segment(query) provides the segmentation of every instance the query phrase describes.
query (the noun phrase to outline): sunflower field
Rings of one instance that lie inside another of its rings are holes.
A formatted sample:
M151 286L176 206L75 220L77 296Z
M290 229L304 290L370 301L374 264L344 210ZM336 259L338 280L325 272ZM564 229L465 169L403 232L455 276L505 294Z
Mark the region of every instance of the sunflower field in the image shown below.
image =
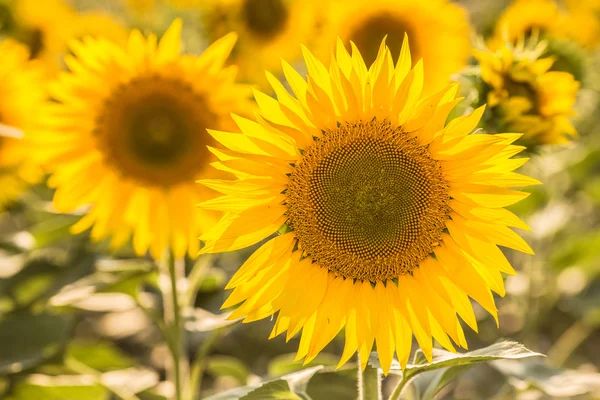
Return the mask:
M600 0L0 0L0 400L489 400L600 399Z

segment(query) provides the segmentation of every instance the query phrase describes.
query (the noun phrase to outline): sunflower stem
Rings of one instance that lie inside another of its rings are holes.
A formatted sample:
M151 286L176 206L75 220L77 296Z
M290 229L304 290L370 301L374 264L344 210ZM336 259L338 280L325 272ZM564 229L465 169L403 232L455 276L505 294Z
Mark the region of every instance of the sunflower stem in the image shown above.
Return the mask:
M402 379L400 379L400 380L389 398L389 400L399 400L402 393L405 388L410 381L410 378L407 379L403 373Z
M186 392L186 387L189 382L189 367L186 352L185 334L184 329L181 302L180 304L181 292L181 288L177 285L185 279L185 263L183 259L175 259L170 251L167 251L161 263L160 270L162 276L161 283L161 289L163 294L164 316L170 335L170 339L168 343L172 358L171 362L166 364L167 375L168 379L172 382L175 390L175 400L184 400L184 395Z
M374 368L367 364L363 371L361 361L359 355L358 370L358 389L359 393L358 400L382 400L381 377L381 372L378 368Z

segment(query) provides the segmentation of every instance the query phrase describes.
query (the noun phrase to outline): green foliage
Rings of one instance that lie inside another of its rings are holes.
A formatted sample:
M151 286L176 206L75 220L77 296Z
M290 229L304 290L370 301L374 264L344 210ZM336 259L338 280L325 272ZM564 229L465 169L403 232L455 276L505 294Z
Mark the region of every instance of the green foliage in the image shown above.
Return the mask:
M68 315L44 313L36 315L24 313L19 313L10 316L0 321L0 374L16 373L33 367L57 355L66 344L74 321L72 317Z

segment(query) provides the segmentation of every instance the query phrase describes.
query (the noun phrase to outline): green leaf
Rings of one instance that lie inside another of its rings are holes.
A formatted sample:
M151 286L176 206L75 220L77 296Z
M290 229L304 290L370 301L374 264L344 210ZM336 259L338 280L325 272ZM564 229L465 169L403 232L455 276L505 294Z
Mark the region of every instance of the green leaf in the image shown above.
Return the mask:
M357 368L349 368L336 371L328 371L316 373L310 380L306 391L310 399L315 400L355 400L357 395Z
M230 376L236 379L241 384L246 384L248 376L250 372L246 365L235 357L225 356L213 356L208 359L208 363L206 368L206 372L216 377L221 376Z
M279 380L269 382L250 392L246 395L240 398L240 400L298 400L302 398L292 392L287 381L281 379Z
M600 393L600 373L594 372L586 372L570 370L563 370L535 362L525 363L520 363L510 360L499 360L491 363L491 366L506 376L511 378L508 382L521 388L532 386L553 397L569 397L583 395L590 393Z
M429 372L433 374L423 394L419 400L433 400L434 397L438 392L455 379L464 373L474 365L471 364L445 368Z
M57 307L70 307L92 311L104 312L113 311L123 311L136 307L134 298L138 293L140 285L148 280L153 271L152 267L148 263L111 260L97 263L97 271L63 288L54 296L50 300L50 304Z
M71 226L81 217L77 215L47 213L47 217L31 227L30 231L35 239L36 247L40 248L47 247L56 242L72 238L72 235L70 231Z
M287 400L310 399L307 393L307 388L309 383L313 376L321 370L324 366L316 366L316 367L305 369L292 374L286 375L278 379L264 382L260 384L242 387L208 397L204 400L232 400L236 399L253 400Z
M97 342L78 340L69 344L66 350L65 357L74 359L82 363L95 370L103 372L108 371L119 370L134 367L135 361L110 342Z
M394 362L389 372L406 376L410 376L427 371L436 370L442 368L460 366L501 359L518 359L537 356L545 356L540 353L533 352L517 342L503 341L484 348L465 353L454 353L440 349L433 349L433 357L431 363L408 364L403 374L398 362ZM369 364L374 367L380 368L377 353L373 351L369 358ZM420 350L415 354L415 359L420 360Z
M323 353L319 353L311 362L304 366L302 360L294 361L296 354L294 353L286 353L272 358L267 366L268 375L274 377L292 373L303 369L307 366L310 367L319 365L330 366L334 366L337 364L339 357L332 354Z
M294 373L283 376L282 379L286 380L293 391L295 393L302 395L306 394L307 387L309 382L314 375L324 368L322 365L321 365L305 369Z
M64 345L68 337L74 322L71 316L47 313L38 315L24 314L12 315L0 322L0 374L15 373L34 366L56 355Z
M198 280L196 284L197 291L207 293L214 292L223 288L227 280L227 275L222 269L210 267L210 268L204 270L201 277Z
M433 349L432 363L426 363L424 356L420 350L415 353L413 364L410 364L402 371L398 362L394 361L390 370L390 374L396 374L402 376L403 385L405 385L418 375L430 371L435 371L444 370L439 376L435 376L432 382L432 387L427 389L425 393L430 399L442 388L462 373L472 366L477 363L503 359L518 359L544 355L531 351L519 343L506 341L494 344L485 348L465 353L453 353L439 349ZM373 352L369 358L369 364L374 367L380 368L377 353Z
M89 377L83 376L63 376L53 377L42 375L34 375L29 379L16 384L11 393L5 400L29 400L33 399L48 400L110 400L110 395L108 390L98 384L95 384Z

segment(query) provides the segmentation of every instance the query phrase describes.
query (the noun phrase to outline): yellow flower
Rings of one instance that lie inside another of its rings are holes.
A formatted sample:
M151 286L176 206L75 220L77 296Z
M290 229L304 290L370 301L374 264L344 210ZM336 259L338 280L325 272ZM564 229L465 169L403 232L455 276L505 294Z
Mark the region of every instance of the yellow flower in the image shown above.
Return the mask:
M569 119L573 114L573 109L579 84L569 72L549 71L554 62L554 58L539 58L546 46L542 43L520 41L516 46L506 44L495 52L487 50L476 50L475 55L480 63L482 79L488 87L487 103L497 112L504 129L525 133L521 141L528 146L565 143L578 135Z
M546 38L560 40L572 40L585 47L591 47L600 43L600 23L592 14L580 8L561 9L554 0L514 0L512 4L503 12L496 25L494 36L490 42L490 46L495 49L501 47L505 41L514 42L520 38L527 38L534 31L539 31L542 36Z
M44 82L38 63L29 61L29 53L26 47L12 40L0 41L0 117L0 211L22 193L28 185L35 183L41 178L41 171L34 166L29 156L29 150L27 138L18 138L35 125L39 108L44 100Z
M308 44L311 48L321 42L318 37L323 17L327 14L325 9L329 0L322 1L316 0L209 0L204 7L205 14L204 18L205 32L210 39L220 36L226 32L235 31L239 33L239 41L233 52L231 62L239 66L241 80L258 84L262 87L268 86L264 73L265 70L280 72L280 59L293 61L300 58L300 43Z
M49 163L52 174L48 184L56 189L54 205L60 212L69 212L91 203L88 213L72 228L74 233L91 228L91 239L100 240L112 235L111 245L116 249L132 237L135 251L141 255L149 248L152 255L158 258L169 246L178 258L188 252L192 257L198 253L198 234L216 220L214 213L196 212L194 205L211 192L193 183L198 178L215 175L208 164L213 159L206 145L214 145L214 141L205 131L207 127L222 129L231 126L229 112L247 112L249 88L235 83L236 69L222 67L237 38L233 33L217 41L199 57L180 55L181 21L175 21L157 45L157 36L145 37L137 30L132 31L126 49L104 39L90 37L72 44L73 56L67 56L65 60L70 72L61 74L51 89L55 102L48 103L44 129L36 134L40 162Z
M307 82L287 63L282 66L294 96L272 75L268 75L278 100L255 91L260 110L256 121L234 117L242 133L209 131L227 150L219 151L217 167L235 173L237 181L212 179L200 181L225 195L202 203L201 207L227 212L218 224L200 238L205 242L201 254L240 249L279 234L263 244L234 275L227 287L235 289L222 307L240 305L231 316L248 322L277 315L271 338L287 331L288 340L302 330L297 358L312 359L343 329L347 340L339 365L343 365L357 350L364 365L375 341L384 373L388 372L395 351L402 366L407 364L413 334L428 359L432 358L432 337L447 349L467 345L457 314L474 330L478 328L468 297L475 299L497 319L492 291L505 295L501 273L515 273L497 245L532 253L529 245L509 227L527 229L526 225L504 208L528 196L509 187L537 184L536 180L511 171L524 164L527 158L513 159L524 147L512 145L520 134L470 135L483 113L483 107L444 126L448 113L461 99L455 99L457 84L423 98L423 62L418 61L413 68L406 38L396 67L388 47L382 44L375 62L368 70L355 47L350 56L340 39L328 69L307 50L303 52L308 71Z
M335 37L340 36L347 45L350 40L354 42L369 65L375 60L381 39L387 35L387 43L395 60L398 56L405 33L409 38L414 60L423 58L425 62L425 92L434 92L448 84L450 75L462 69L471 53L470 38L470 29L466 12L460 7L443 0L422 1L418 0L351 0L347 1L338 1L331 26Z
M72 24L69 34L70 39L81 39L86 36L101 37L109 40L121 46L126 45L129 35L127 30L122 22L116 19L109 14L98 12L88 12L79 14L70 22ZM65 52L69 43L65 43Z
M155 6L156 0L126 0L127 6L135 13L139 15L144 15L152 12Z
M119 43L126 43L127 32L121 24L107 14L90 12L86 13L76 13L64 0L15 0L13 1L0 3L0 20L3 14L6 21L4 29L0 25L0 30L28 46L32 58L41 60L50 75L56 73L62 66L62 58L68 49L67 42L74 38L80 38L86 35L102 36Z
M13 37L28 46L32 58L40 59L50 71L56 71L60 63L60 58L69 37L70 21L76 14L63 0L49 0L45 1L33 0L14 0L9 3L4 2L4 6L14 22L12 28L8 33Z

